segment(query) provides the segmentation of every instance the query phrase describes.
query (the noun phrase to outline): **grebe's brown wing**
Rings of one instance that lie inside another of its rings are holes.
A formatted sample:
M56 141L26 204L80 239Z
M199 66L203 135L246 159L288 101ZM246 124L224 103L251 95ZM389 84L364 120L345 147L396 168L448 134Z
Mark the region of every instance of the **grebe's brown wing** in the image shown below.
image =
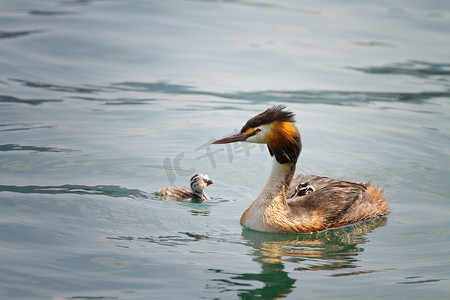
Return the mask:
M176 198L185 199L194 197L194 195L192 191L186 188L181 187L177 186L166 186L168 187L163 187L156 192L157 195L161 197L170 198Z
M381 189L375 186L368 184L356 183L348 181L342 181L319 176L305 177L298 177L299 183L307 180L315 187L316 191L300 196L295 196L286 200L291 210L293 216L310 216L316 219L325 226L321 230L335 228L378 217L388 213L388 209L387 202Z

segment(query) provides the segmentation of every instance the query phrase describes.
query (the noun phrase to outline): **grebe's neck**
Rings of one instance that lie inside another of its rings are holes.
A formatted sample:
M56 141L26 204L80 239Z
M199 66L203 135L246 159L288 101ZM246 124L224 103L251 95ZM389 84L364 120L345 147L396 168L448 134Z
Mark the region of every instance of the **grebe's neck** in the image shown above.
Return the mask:
M287 192L292 179L295 172L295 163L286 163L282 164L278 162L276 158L274 158L272 168L268 179L262 191L256 200L262 204L268 205L274 201L276 201L280 204L286 204Z
M261 193L244 213L241 218L241 224L246 227L256 230L270 232L274 231L272 223L273 219L287 214L289 210L286 200L287 196L287 192L295 171L295 163L292 162L283 164L278 162L276 158L274 158L273 166L268 179Z

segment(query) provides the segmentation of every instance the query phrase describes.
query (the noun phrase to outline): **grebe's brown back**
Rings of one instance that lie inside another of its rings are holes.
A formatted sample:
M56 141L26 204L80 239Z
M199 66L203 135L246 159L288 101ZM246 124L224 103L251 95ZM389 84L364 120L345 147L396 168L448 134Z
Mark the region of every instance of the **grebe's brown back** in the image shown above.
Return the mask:
M270 155L274 157L272 170L263 190L241 217L241 225L258 231L273 232L313 232L336 228L379 217L388 213L388 205L383 192L380 188L368 183L358 183L319 176L301 174L294 176L296 164L302 148L300 133L294 123L294 114L286 109L282 104L268 109L248 120L239 133L213 142L213 144L223 144L241 141L267 144Z
M185 200L189 199L205 201L206 200L210 200L210 198L205 191L206 187L214 183L207 174L198 173L191 177L190 181L190 185L191 189L189 189L177 186L171 186L163 187L156 192L157 195L161 197L179 200Z

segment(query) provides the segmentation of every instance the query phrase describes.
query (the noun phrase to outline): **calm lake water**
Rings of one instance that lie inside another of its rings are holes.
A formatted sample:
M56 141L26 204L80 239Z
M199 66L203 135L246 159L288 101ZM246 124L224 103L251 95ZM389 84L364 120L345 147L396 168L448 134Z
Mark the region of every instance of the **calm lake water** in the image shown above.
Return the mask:
M0 299L280 299L450 299L450 5L448 1L314 1L119 1L61 0L57 1L5 0L0 3ZM384 188L392 211L387 217L343 229L315 234L270 234L251 231L240 226L239 217L260 192L272 164L266 148L251 144L210 145L211 141L239 130L247 119L273 105L283 103L296 113L304 145L297 171L358 181L370 180ZM189 178L197 172L206 172L216 183L207 189L212 200L205 203L176 202L160 199L152 193L166 184L188 186Z

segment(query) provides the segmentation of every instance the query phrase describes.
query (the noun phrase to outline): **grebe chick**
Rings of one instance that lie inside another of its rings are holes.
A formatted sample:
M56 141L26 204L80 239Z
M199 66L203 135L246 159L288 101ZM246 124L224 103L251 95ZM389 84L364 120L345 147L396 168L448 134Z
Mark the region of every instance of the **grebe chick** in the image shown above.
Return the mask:
M286 110L284 105L279 105L268 109L248 120L239 133L213 142L213 144L223 144L242 141L253 143L262 143L267 144L270 156L274 156L272 170L267 181L260 194L243 214L241 218L241 224L250 229L267 232L313 232L342 227L388 214L388 205L383 192L380 188L369 183L357 183L313 175L307 175L299 174L294 176L297 161L302 148L300 133L294 123L294 113ZM302 185L303 181L309 183L310 189ZM303 186L294 193L299 184Z
M189 189L177 186L171 186L163 187L156 192L158 196L166 198L174 198L184 200L190 199L203 201L211 199L205 191L206 187L214 183L214 181L210 180L208 174L198 173L191 177L190 181L190 185L191 189Z
M303 196L307 194L311 193L315 191L315 188L308 182L301 182L295 189L294 193L292 196L292 197L297 196Z

